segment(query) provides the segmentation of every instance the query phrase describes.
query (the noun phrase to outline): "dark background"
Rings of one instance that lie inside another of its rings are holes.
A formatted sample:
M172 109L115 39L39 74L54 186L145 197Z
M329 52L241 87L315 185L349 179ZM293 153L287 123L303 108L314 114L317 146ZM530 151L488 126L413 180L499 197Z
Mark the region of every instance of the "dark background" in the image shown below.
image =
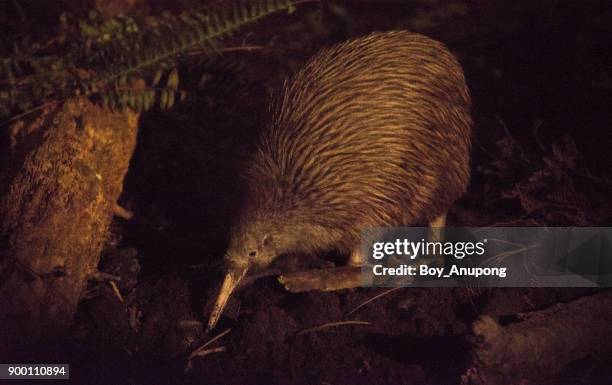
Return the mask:
M73 328L61 346L41 348L33 357L70 363L74 383L153 383L456 384L469 359L468 326L483 313L502 319L517 313L536 310L590 293L581 289L399 289L347 316L347 312L385 289L363 289L329 293L288 294L272 279L261 279L234 298L216 331L207 337L201 328L220 276L219 264L227 242L229 222L241 198L238 172L266 118L266 101L279 82L323 46L378 30L405 29L420 32L445 42L463 64L473 99L474 128L471 184L467 195L456 204L449 216L450 225L571 226L608 226L612 225L611 178L612 5L604 1L328 1L301 4L293 15L278 14L251 27L224 43L224 47L244 47L222 52L204 65L186 64L180 68L191 87L188 101L167 112L151 111L143 115L138 142L120 204L136 213L132 221L116 220L100 269L123 277L119 288L125 301L121 303L107 284L92 282ZM78 13L94 4L66 1L3 3L2 24L12 33L23 31L46 33L54 29L60 12L70 9ZM612 374L611 357L602 355L576 362L543 384L606 384ZM228 326L233 330L213 346L225 346L227 351L192 360L192 370L184 372L186 355ZM318 325L347 319L369 321L371 326L347 326L297 337L297 332ZM193 2L138 2L143 12L189 9ZM210 80L197 87L203 70Z

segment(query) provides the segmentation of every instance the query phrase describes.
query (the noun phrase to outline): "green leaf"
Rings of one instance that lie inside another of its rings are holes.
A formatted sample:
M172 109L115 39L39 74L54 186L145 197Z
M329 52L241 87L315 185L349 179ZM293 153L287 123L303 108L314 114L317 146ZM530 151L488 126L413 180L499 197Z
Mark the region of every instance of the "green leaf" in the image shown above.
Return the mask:
M160 109L163 110L167 110L168 108L169 102L168 104L169 96L169 91L165 89L163 89L162 91L161 89L160 100Z
M179 77L177 68L174 68L170 73L168 77L167 86L170 89L174 90L178 89L179 81Z
M173 91L169 91L168 94L168 109L172 108L174 104L175 100L175 93Z
M159 83L163 74L163 71L160 69L156 71L153 81L153 86L157 86Z

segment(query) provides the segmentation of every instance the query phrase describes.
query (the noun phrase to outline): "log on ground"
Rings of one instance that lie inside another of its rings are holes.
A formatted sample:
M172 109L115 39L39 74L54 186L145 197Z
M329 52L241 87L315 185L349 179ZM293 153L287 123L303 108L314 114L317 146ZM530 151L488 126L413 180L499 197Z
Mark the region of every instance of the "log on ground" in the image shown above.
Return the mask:
M69 326L75 312L79 298L89 275L96 271L102 249L135 145L138 121L138 115L132 112L113 112L94 105L85 98L68 101L61 106L48 108L35 118L16 122L9 128L10 137L7 142L8 162L0 176L0 309L0 323L4 331L0 334L0 357L21 345L23 349L58 336Z
M526 383L537 383L553 376L569 363L581 359L612 351L612 290L566 303L561 303L547 309L522 315L520 321L504 326L499 324L489 316L484 316L473 325L473 331L478 341L473 352L472 364L462 378L462 385L500 385Z

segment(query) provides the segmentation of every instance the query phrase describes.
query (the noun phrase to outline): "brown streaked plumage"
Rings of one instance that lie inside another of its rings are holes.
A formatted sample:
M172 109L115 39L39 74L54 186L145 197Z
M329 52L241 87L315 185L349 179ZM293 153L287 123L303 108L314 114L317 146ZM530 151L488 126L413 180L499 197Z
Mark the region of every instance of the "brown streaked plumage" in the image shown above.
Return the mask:
M422 35L401 31L372 34L333 46L318 53L287 81L272 103L270 124L259 139L256 153L247 165L247 197L239 219L233 229L226 258L228 273L208 326L214 326L230 293L248 270L265 268L277 255L289 252L312 253L334 249L352 254L359 248L361 230L368 227L396 226L428 223L445 214L455 200L465 192L469 178L469 160L471 127L470 98L461 66L443 44Z

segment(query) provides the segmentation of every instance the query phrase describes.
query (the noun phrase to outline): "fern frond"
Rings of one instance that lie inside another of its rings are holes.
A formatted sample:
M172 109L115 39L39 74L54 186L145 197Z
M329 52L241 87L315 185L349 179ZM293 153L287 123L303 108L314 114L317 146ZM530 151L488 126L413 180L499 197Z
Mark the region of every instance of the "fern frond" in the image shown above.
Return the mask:
M234 11L230 13L224 10L216 12L194 11L189 15L183 14L165 21L167 29L173 32L165 38L161 37L160 46L154 45L142 45L141 51L128 56L127 60L107 63L106 68L98 74L92 83L109 83L122 76L144 71L158 65L162 66L186 54L194 47L214 47L217 41L241 28L275 12L286 10L291 13L294 8L292 1L288 0L258 0L245 4L233 6Z
M62 21L63 29L58 37L51 40L58 46L49 51L47 41L31 47L29 51L16 51L12 57L0 58L0 115L5 117L15 114L11 120L54 100L60 101L76 96L92 96L111 108L122 108L129 107L139 111L147 110L158 102L162 109L171 108L176 99L184 99L186 93L180 90L177 65L195 52L208 56L218 53L222 39L231 35L241 28L276 12L285 11L292 12L295 8L292 0L252 0L214 11L203 9L175 15L167 13L154 17L149 17L141 24L126 16L104 21L92 16L86 21L70 24L64 14ZM145 80L145 87L131 87L130 82L137 78ZM165 87L158 87L166 74L167 78ZM50 55L41 53L50 51L62 53Z

